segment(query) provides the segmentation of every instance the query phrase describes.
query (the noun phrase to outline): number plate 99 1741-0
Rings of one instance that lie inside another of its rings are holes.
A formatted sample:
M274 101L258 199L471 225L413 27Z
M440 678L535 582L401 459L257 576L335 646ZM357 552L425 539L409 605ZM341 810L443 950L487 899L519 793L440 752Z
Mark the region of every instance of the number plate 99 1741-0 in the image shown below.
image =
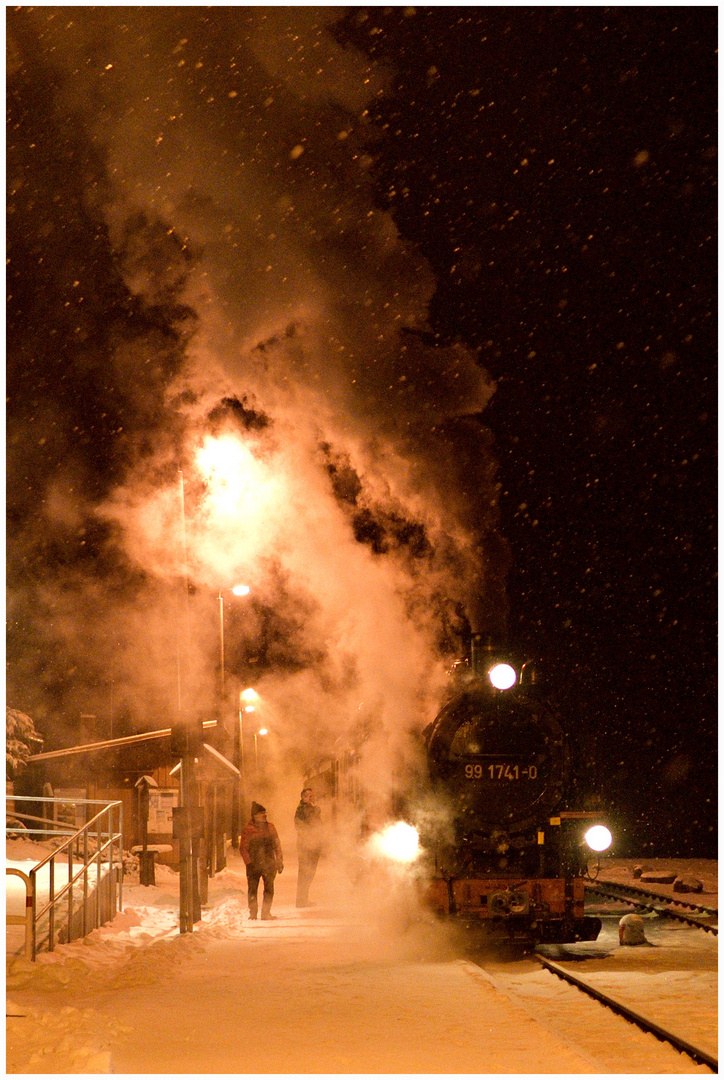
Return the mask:
M464 769L464 775L466 779L491 781L506 780L516 781L521 780L537 780L538 771L535 765L520 766L519 764L503 763L493 764L465 764Z

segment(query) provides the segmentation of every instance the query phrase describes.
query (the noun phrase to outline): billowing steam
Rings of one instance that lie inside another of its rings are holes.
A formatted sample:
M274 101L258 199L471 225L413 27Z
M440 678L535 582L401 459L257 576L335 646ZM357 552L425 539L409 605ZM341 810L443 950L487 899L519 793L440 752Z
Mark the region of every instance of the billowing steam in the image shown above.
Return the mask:
M11 418L11 485L31 466L45 476L40 499L21 509L11 540L11 624L23 628L10 652L15 703L47 726L85 711L126 710L136 728L164 725L176 712L179 637L184 635L185 711L212 710L219 689L219 594L225 600L228 700L249 684L259 692L278 760L302 761L361 724L375 735L368 771L381 779L409 733L431 720L446 665L459 646L460 629L497 630L504 618L504 547L496 533L495 460L480 415L494 390L473 356L462 347L438 347L425 324L434 282L425 262L375 204L371 175L375 136L364 111L389 75L334 40L335 8L21 8L10 18L12 99L40 107L38 84L44 83L44 146L56 139L76 171L35 172L47 206L33 243L53 250L46 327L63 326L63 393L53 390L57 357L37 328L26 338L47 374L46 392ZM20 135L9 147L9 170L21 204L31 167L27 144ZM44 470L22 436L29 422L54 430ZM93 253L63 238L63 212L98 238ZM235 599L229 590L241 580L252 587L248 597Z

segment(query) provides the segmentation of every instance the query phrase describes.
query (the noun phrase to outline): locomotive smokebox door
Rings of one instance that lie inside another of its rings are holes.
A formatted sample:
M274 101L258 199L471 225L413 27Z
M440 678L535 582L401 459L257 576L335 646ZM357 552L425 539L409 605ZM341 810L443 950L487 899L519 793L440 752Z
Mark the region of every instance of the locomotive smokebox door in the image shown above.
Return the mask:
M532 826L558 807L568 779L569 755L563 732L551 709L543 702L532 698L517 687L500 693L482 681L477 681L446 705L435 720L427 740L430 777L442 796L460 813L468 816L478 830L521 831Z

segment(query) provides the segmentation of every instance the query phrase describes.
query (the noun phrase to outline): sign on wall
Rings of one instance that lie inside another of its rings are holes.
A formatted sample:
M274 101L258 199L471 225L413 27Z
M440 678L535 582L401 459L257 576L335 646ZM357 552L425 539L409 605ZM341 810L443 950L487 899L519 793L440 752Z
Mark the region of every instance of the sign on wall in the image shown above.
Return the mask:
M158 788L149 790L149 806L148 833L172 835L172 808L178 806L179 789L171 789Z

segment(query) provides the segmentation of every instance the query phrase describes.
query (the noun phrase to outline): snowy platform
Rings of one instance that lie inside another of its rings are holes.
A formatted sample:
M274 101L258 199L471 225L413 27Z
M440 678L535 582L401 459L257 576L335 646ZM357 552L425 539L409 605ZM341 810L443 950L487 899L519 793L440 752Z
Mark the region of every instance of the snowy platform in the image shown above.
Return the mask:
M277 881L273 922L247 920L243 866L233 852L228 867L210 882L209 904L192 935L178 933L178 874L159 866L156 887L124 884L124 910L112 924L40 958L35 965L14 957L8 968L8 1073L331 1073L582 1073L605 1071L565 1033L540 1022L521 994L510 995L461 954L460 943L442 925L419 918L409 881L374 869L353 887L340 868L321 865L311 893L318 906L300 910L293 905L296 875L293 863ZM650 1060L640 1060L640 1039L623 1073L707 1072L648 1035ZM601 1046L613 1041L606 1025L626 1022L596 1012ZM643 977L655 950L629 950ZM521 968L520 979L540 980L540 969L527 976ZM618 978L627 970L619 963L609 973Z

